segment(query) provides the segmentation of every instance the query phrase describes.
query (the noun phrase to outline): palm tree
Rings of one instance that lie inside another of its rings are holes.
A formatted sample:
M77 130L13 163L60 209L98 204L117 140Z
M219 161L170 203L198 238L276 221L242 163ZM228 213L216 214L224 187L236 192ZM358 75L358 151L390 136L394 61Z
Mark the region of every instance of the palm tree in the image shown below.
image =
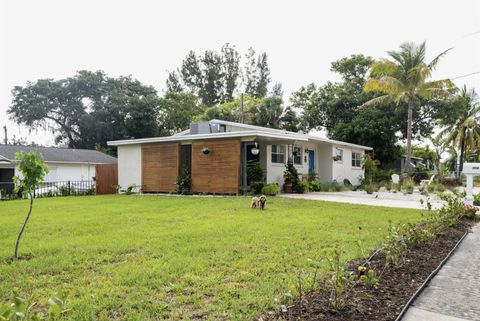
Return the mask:
M370 73L370 79L364 84L364 91L369 92L378 92L384 95L372 99L361 106L364 107L394 102L398 106L401 102L408 103L407 134L407 146L405 167L402 170L404 174L408 175L411 163L412 145L412 128L414 103L417 97L422 97L426 99L443 98L449 97L455 87L449 79L433 81L427 81L431 76L432 71L435 69L439 61L450 49L443 52L436 57L428 64L425 62L426 44L424 42L419 45L412 43L405 43L401 45L399 51L389 51L388 54L394 60L381 60L374 63L371 68Z
M436 178L438 183L442 182L441 158L441 156L445 150L445 146L442 141L441 136L438 135L432 138L431 139L432 144L434 147L434 159L433 159L436 171L437 178Z
M463 170L463 164L467 154L475 151L480 141L480 126L479 122L480 112L480 105L478 102L477 96L474 90L468 91L467 90L466 86L464 86L461 91L455 102L460 104L459 109L460 107L461 112L456 122L443 129L438 135L444 138L445 145L450 145L460 151L459 160L459 165L457 168L457 178L459 178Z

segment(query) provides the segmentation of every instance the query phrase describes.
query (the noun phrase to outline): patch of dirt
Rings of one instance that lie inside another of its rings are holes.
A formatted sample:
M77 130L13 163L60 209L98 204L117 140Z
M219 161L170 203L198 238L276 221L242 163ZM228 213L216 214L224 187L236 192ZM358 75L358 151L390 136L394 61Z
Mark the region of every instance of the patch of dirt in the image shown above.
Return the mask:
M434 240L417 247L408 249L404 263L398 269L391 266L385 267L385 255L379 254L371 260L371 266L377 273L378 282L376 286L371 287L359 282L349 290L345 300L345 307L341 310L334 310L329 303L329 292L321 289L303 296L302 301L298 300L283 313L268 314L260 319L266 321L280 320L337 321L363 321L367 320L388 321L394 321L404 306L420 286L448 254L463 235L470 228L470 224L462 224L444 231ZM359 264L359 260L349 263L349 269L353 271Z

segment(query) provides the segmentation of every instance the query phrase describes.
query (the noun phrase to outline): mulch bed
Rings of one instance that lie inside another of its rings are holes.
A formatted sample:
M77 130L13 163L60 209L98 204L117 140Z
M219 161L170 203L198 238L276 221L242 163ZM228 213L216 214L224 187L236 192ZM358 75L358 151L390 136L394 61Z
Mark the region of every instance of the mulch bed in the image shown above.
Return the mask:
M372 259L371 266L377 273L378 282L376 286L371 287L359 282L349 290L345 300L345 307L341 310L332 309L329 303L330 294L322 289L304 296L301 301L297 300L285 313L269 314L261 319L266 320L283 320L354 321L378 320L387 321L395 320L405 305L411 297L448 254L464 234L471 227L469 222L449 229L441 233L436 239L418 247L408 249L404 263L398 269L391 266L385 268L385 258L382 253ZM353 271L362 263L359 261L352 261L348 268Z

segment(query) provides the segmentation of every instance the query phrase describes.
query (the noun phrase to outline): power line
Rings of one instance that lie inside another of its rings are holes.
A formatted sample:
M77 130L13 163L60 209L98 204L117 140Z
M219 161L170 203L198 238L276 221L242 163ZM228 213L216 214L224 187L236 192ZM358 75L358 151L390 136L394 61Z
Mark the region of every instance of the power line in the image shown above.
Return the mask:
M452 78L450 79L453 80L466 77L478 74L480 74L480 71L476 72L475 72L468 74L459 76Z

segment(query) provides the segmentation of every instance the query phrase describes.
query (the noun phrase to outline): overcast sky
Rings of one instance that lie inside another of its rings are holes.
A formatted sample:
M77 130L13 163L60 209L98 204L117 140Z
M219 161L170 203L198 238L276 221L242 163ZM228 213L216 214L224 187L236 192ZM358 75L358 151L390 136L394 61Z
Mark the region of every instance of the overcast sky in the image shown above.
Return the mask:
M291 92L308 83L322 84L330 80L335 81L339 78L330 72L330 62L352 54L366 54L375 58L386 57L386 51L396 49L404 41L427 42L427 59L448 48L454 48L440 63L434 78L452 78L480 71L480 2L475 0L450 1L418 0L377 1L369 0L284 1L210 0L173 1L65 0L0 0L0 126L8 125L9 133L45 144L53 144L52 136L39 131L30 133L8 120L6 111L11 101L11 88L42 78L62 78L73 75L78 69L103 70L111 76L131 75L146 84L155 86L162 93L164 89L167 71L177 68L190 49L199 52L209 49L219 49L226 42L234 45L241 53L251 46L258 52L264 51L268 53L272 80L282 82L286 101ZM453 80L459 85L466 85L480 92L480 74Z

